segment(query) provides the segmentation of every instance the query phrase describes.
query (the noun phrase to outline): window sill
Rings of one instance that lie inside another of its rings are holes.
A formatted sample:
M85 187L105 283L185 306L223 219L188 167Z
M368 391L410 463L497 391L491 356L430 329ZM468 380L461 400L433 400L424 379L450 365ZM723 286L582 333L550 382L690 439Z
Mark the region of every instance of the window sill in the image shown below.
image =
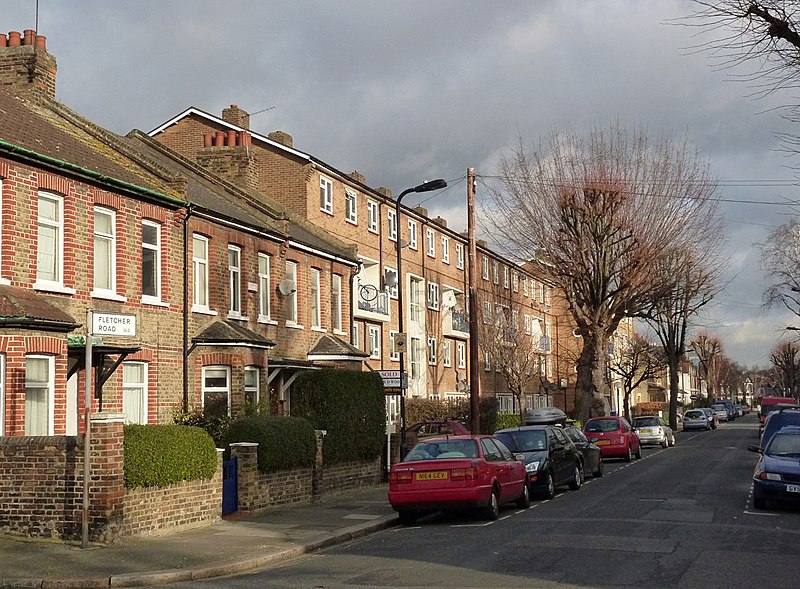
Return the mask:
M32 286L33 290L42 291L60 294L74 295L77 289L66 287L62 284L49 282L43 282L37 281Z
M114 292L101 290L93 290L89 293L91 298L123 302L127 302L127 297L118 294Z
M287 321L285 324L285 327L293 329L303 330L304 326L303 325L292 322Z
M213 316L217 316L219 314L213 310L208 307L197 305L193 305L191 309L192 312L195 313Z
M334 329L333 332L334 335L342 336L346 336L348 335L347 332L345 332L341 330Z
M313 327L312 325L311 330L312 331L322 333L327 333L328 330L324 328L318 327Z
M146 305L157 306L167 308L169 307L169 303L156 298L152 298L142 297L141 304Z
M9 279L4 278L0 278L0 285L10 285L11 283Z
M248 321L248 317L235 312L230 312L227 314L227 318L239 321L244 321L244 322Z
M273 325L277 325L278 323L277 321L273 320L268 316L259 315L257 321L260 324Z
M355 226L357 226L358 225L357 220L346 219L346 222Z

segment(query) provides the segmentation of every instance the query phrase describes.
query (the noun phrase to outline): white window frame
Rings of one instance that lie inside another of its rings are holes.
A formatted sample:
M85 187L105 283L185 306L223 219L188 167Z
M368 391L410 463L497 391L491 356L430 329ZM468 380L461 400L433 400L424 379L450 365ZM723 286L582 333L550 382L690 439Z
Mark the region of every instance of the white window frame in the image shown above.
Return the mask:
M333 182L328 178L321 175L320 178L320 210L325 213L333 215Z
M342 308L342 276L338 274L332 274L331 279L331 325L333 332L339 335L343 334L343 326L342 321L343 317Z
M410 276L409 287L409 321L416 322L420 322L422 319L422 293L424 280L420 277Z
M486 256L482 256L482 279L488 281L490 280L489 260Z
M418 248L418 225L416 221L409 219L408 222L408 245L410 249L417 250Z
M536 293L537 287L535 279L531 279L530 292L530 296L531 298L535 303L536 299Z
M195 233L192 237L192 257L193 279L193 304L192 311L207 313L210 311L209 288L209 261L210 241L208 237ZM195 252L195 246L198 244L203 244L204 252L204 256L197 256ZM204 285L199 285L199 280L202 276Z
M545 291L545 300L544 302L547 307L551 304L551 287L547 286L546 290Z
M505 266L503 268L503 286L506 290L510 288L510 271L509 267Z
M445 265L450 263L450 254L449 241L449 237L445 236L441 236L442 257L442 261Z
M354 322L351 326L351 344L358 349L361 350L360 334L359 323Z
M433 366L437 365L438 360L437 355L438 354L437 347L437 341L435 337L428 337L427 345L428 351L428 364Z
M529 294L528 281L528 277L523 275L522 279L523 289L523 296L528 298Z
M258 269L258 287L259 301L258 322L267 323L271 323L271 279L270 275L271 263L271 259L270 255L263 252L259 252L257 257Z
M438 311L439 307L440 291L439 284L428 280L427 287L427 294L426 298L427 308L429 309Z
M395 361L399 361L400 357L400 353L396 350L395 341L395 337L399 332L395 330L391 330L389 335L390 339L390 360Z
M241 286L242 264L242 248L232 244L228 244L227 251L228 285L229 299L228 318L242 318L242 297Z
M231 367L226 365L208 365L202 367L202 394L201 396L202 406L205 410L206 402L206 393L218 393L222 392L226 393L227 403L227 416L231 416ZM208 372L216 371L221 370L225 372L226 382L226 387L208 387L206 384L206 379Z
M293 284L292 288L293 292L285 296L286 313L285 320L285 325L293 327L298 327L298 299L297 295L298 283L298 263L293 261L287 260L285 264L285 273L286 279L290 279Z
M442 353L442 365L445 367L452 367L452 341L446 338L443 340Z
M253 396L253 404L256 408L260 402L260 385L261 367L251 365L244 367L242 385L243 383L243 397L246 404L248 401L248 395ZM255 375L255 384L248 384L248 374Z
M93 289L89 296L101 298L116 298L116 251L117 247L116 228L116 211L107 207L99 206L94 206L93 211L93 277L92 281ZM105 268L99 268L98 261L98 246L108 248L108 260ZM97 220L98 216L108 217L111 232L103 232L99 230ZM109 275L100 277L101 284L98 286L98 270L102 270Z
M512 273L512 288L513 292L518 292L519 290L519 275L516 271Z
M367 200L367 219L368 225L367 227L369 232L377 234L379 233L379 206L377 202L371 200Z
M409 377L413 380L419 380L422 376L421 349L421 339L416 337L410 337L409 356L409 362L411 370Z
M390 298L394 299L398 299L398 292L399 278L397 275L397 271L395 268L388 266L384 266L384 276L387 276L387 273L391 273L395 275L396 279L397 279L394 286L387 286L386 289L388 293Z
M380 327L373 325L368 325L368 340L370 359L380 359L381 355Z
M139 361L124 361L122 364L122 383L123 411L125 415L125 423L148 424L148 363ZM131 418L125 408L127 404L124 399L131 394L137 394L142 417L137 420ZM125 367L141 366L142 370L142 382L126 380Z
M464 245L460 243L456 243L456 268L462 270L464 269Z
M545 285L543 282L540 286L539 293L539 302L542 304L546 303L545 302Z
M321 271L316 268L312 268L310 272L310 300L311 328L314 329L321 330Z
M490 354L488 350L484 350L484 371L486 372L490 372L491 370L491 363Z
M358 217L357 208L357 193L349 188L345 188L345 194L346 216L346 221L357 226Z
M492 321L493 313L492 308L492 304L490 301L484 300L483 305L482 320L484 324L488 324Z
M492 267L493 280L493 284L498 285L499 285L499 263L497 260L493 260Z
M398 228L396 212L394 209L387 209L388 233L388 239L392 241L397 241L397 232Z
M458 341L456 345L457 357L457 366L460 370L466 368L466 346L465 342Z
M46 435L50 436L54 435L54 414L55 392L55 359L53 356L40 354L30 354L25 356L26 362L25 389L25 435ZM30 431L28 425L28 390L30 385L36 385L36 388L46 388L47 432L39 431ZM27 370L27 360L43 360L47 362L47 368L48 380L44 382L33 382L28 379Z
M428 257L436 258L436 249L435 234L434 230L430 228L426 228L426 253Z
M55 193L44 191L39 191L37 199L38 206L37 221L37 271L36 280L33 286L36 289L75 294L73 289L67 289L64 284L64 197ZM52 275L44 279L41 274L42 268L43 237L41 232L46 229L53 230ZM56 219L48 219L41 216L41 204L44 199L55 204L56 212Z
M158 222L146 219L142 219L142 286L144 283L145 264L144 263L145 251L153 252L153 278L155 294L145 294L143 286L142 297L142 302L152 304L160 304L162 291L161 275L162 267L161 234L162 224ZM155 243L146 242L144 235L144 227L149 227L155 229Z

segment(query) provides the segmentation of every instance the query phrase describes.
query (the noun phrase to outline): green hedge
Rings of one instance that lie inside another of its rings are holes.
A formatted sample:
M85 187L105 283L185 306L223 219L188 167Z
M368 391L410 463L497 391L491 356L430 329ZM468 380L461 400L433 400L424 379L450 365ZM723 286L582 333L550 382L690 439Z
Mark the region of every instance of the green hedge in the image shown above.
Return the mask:
M316 458L316 441L314 429L307 420L295 417L284 417L269 415L253 415L237 420L230 425L223 438L223 446L236 442L258 442L257 458L259 471L271 472L295 468L313 466Z
M197 427L174 425L126 425L124 429L124 478L126 488L151 487L164 487L178 482L212 478L217 468L217 454L214 441L206 431Z
M511 428L520 426L520 415L515 413L501 413L497 415L497 429Z
M209 433L217 446L218 447L223 447L222 440L228 427L232 424L232 419L226 415L221 415L197 410L187 413L178 408L173 411L173 421L175 424L200 427Z
M435 421L452 418L465 423L469 427L471 420L470 402L469 398L457 399L442 401L419 398L409 398L405 400L407 424L409 425L421 421ZM479 417L480 433L492 433L498 429L498 406L496 398L487 396L479 398Z
M323 446L324 464L333 464L352 461L365 461L374 460L381 456L386 436L385 422L386 418L385 397L382 378L376 373L331 369L304 372L293 382L291 415L308 419L315 429L327 431Z

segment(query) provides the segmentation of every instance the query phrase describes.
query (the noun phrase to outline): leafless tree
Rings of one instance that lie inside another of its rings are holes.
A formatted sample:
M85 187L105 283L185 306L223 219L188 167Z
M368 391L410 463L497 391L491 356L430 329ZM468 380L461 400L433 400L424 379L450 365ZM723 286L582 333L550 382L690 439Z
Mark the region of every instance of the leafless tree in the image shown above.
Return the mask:
M582 420L607 413L607 344L623 318L648 315L654 301L674 289L670 281L653 280L652 266L682 243L703 244L716 237L716 184L705 161L684 141L676 142L665 136L652 142L641 128L630 131L618 123L605 128L592 127L586 135L555 131L530 151L520 142L514 152L500 160L500 186L490 192L490 205L483 214L499 245L510 256L522 260L539 259L549 271L549 279L564 295L583 344L577 366L575 418Z
M654 378L657 371L663 364L660 358L653 351L651 344L640 335L635 335L622 345L622 349L618 351L609 362L609 370L621 379L623 394L623 411L626 419L631 422L630 407L630 395L640 384Z
M527 324L515 311L490 299L484 299L480 307L484 310L480 326L480 346L488 359L490 368L500 373L509 390L515 397L520 413L520 423L524 423L526 409L525 395L538 391L542 383L542 351L540 347L541 329L529 316Z
M690 346L699 359L701 375L705 378L709 388L710 395L715 398L719 398L719 369L718 365L723 354L722 343L720 339L705 332L701 332L691 341Z
M794 342L781 342L775 346L771 352L770 359L772 363L778 371L780 375L780 383L784 390L788 391L792 396L796 395L800 381L800 345Z
M665 294L655 301L650 315L646 320L648 324L656 333L663 347L669 378L669 417L670 425L673 429L677 428L677 407L679 396L679 365L685 354L687 333L691 322L705 305L709 303L717 293L719 288L719 270L722 266L717 263L717 249L706 246L700 247L696 244L687 244L687 247L674 250L653 267L655 280L673 280L673 290Z
M764 293L764 301L766 305L782 305L800 318L800 220L793 219L771 232L766 241L759 245L764 273L768 280Z

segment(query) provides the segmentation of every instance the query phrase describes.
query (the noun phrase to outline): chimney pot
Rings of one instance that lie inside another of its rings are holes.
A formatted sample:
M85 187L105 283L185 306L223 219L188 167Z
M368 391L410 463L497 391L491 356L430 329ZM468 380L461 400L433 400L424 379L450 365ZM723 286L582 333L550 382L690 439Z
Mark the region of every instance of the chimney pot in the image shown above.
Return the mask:
M6 34L2 33L4 34L0 34L0 47L6 47L7 45L7 41Z
M23 44L27 46L34 46L36 33L33 29L25 29L24 32L24 40Z
M234 130L228 130L227 133L227 141L226 145L230 147L236 146L236 135L238 133Z
M209 133L203 133L203 147L207 148L212 146L213 140L213 134Z
M16 31L12 31L8 33L8 46L10 47L21 46L21 36L20 32Z
M215 139L214 146L219 147L225 146L224 145L226 135L224 131L217 131L215 135Z
M46 51L46 37L42 35L37 35L35 39L35 45L37 49L40 49Z

